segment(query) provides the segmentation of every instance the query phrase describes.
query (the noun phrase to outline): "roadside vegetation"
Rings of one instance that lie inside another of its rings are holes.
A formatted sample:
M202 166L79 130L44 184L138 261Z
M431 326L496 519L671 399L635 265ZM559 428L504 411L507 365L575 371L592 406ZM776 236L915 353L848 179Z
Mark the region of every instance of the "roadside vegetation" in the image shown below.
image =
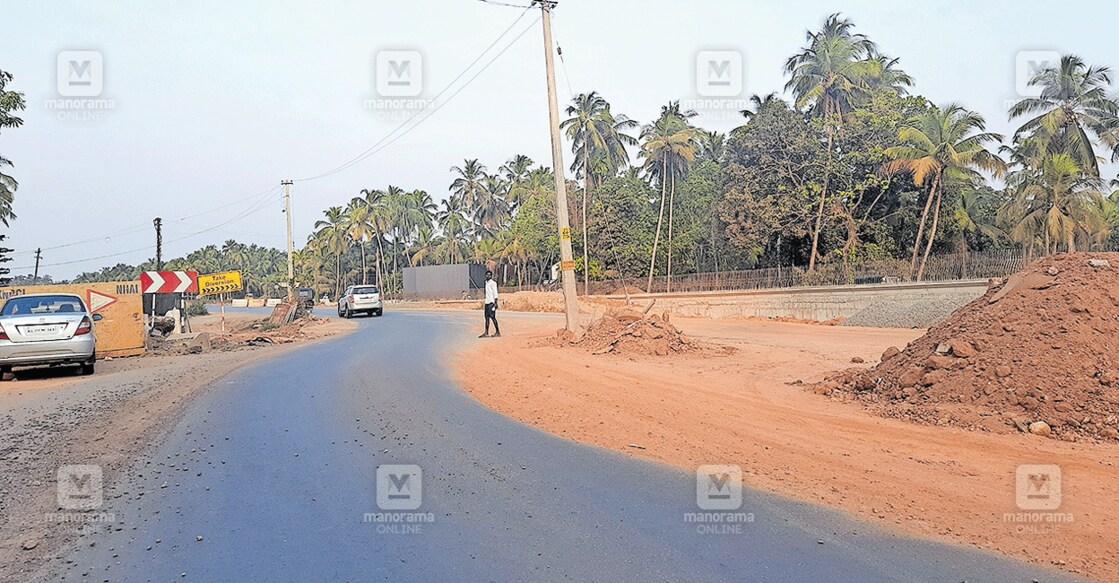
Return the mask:
M1119 158L1119 104L1109 92L1113 71L1068 54L1030 80L1041 96L1017 100L1006 114L1019 128L1010 137L989 132L985 118L960 103L935 103L916 93L916 80L847 18L834 14L805 36L802 48L785 62L787 100L776 94L753 97L740 126L724 134L697 126L697 113L672 100L661 107L659 117L642 123L614 110L606 97L593 90L576 96L567 107L562 129L571 144L568 193L577 270L583 283L622 276L636 283L659 275L794 266L808 272L883 259L908 261L910 278L921 279L930 255L1008 249L1032 255L1103 248L1119 243L1119 183L1104 171ZM296 255L297 284L335 296L349 283L377 284L390 293L401 289L403 267L464 262L488 263L504 285L532 285L548 279L558 257L552 170L520 153L503 160L468 159L452 167L447 196L439 201L428 192L394 185L370 186L322 212L312 235ZM274 295L280 292L287 269L281 251L229 241L165 263L169 269L242 269L252 295ZM119 265L79 276L76 281L128 279L152 265ZM11 190L0 190L0 213L10 219Z

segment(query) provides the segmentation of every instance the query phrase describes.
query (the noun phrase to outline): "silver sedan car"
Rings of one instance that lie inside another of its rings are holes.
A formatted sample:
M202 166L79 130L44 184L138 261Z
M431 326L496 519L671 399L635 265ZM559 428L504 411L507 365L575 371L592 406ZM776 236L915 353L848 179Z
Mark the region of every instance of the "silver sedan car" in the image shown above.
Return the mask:
M14 366L29 366L77 364L82 375L93 374L96 357L93 323L101 319L100 315L90 313L80 296L69 294L55 293L51 294L30 294L9 298L0 309L0 380L4 379Z
M352 317L354 313L363 312L377 316L381 316L383 312L383 305L378 287L370 285L357 285L348 287L339 299L337 307L339 316L346 318Z

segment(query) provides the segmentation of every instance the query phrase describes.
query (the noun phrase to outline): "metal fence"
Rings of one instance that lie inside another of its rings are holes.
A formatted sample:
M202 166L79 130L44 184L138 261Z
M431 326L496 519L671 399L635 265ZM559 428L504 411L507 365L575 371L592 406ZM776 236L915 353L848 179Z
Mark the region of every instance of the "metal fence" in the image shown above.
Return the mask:
M623 295L628 288L629 293L674 293L757 290L817 286L828 286L912 282L910 261L898 258L854 263L820 263L812 273L804 266L773 267L731 271L694 273L673 275L670 282L666 275L655 276L647 290L648 277L613 277L606 280L590 282L590 295ZM933 255L927 260L922 281L933 282L1005 277L1021 269L1039 255L1022 250L1001 250L995 251ZM503 294L524 291L556 291L560 289L559 282L549 282L544 284L523 286L505 286L500 289ZM481 290L465 290L465 294L438 298L405 296L400 299L481 299ZM583 296L587 292L581 280L577 284L578 293ZM1114 251L1109 248L1092 251Z

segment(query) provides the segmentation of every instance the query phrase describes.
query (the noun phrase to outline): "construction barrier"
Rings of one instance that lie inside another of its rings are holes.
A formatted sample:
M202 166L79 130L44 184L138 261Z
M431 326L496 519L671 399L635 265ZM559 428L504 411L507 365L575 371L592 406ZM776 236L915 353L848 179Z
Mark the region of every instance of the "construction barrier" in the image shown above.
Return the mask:
M102 319L93 326L98 357L141 355L145 349L144 319L142 315L142 298L139 281L81 284L39 285L11 287L0 287L0 300L6 302L9 298L27 294L46 293L65 293L79 295L93 313L102 315Z

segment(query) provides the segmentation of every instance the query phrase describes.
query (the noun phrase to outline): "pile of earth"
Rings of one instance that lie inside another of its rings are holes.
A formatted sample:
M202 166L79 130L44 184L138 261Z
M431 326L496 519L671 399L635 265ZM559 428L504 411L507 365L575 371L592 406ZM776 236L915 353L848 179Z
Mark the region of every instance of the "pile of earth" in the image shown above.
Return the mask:
M547 292L522 291L501 295L499 310L517 311L562 313L565 309L564 298L561 292Z
M1044 258L1006 279L993 281L985 295L967 304L900 351L893 346L884 353L879 364L869 369L849 369L811 387L815 392L842 400L857 400L881 414L915 422L997 432L1026 432L1071 441L1084 437L1111 440L1119 437L1119 253L1070 253Z
M690 338L672 324L668 312L661 314L648 314L629 309L609 309L601 317L591 322L582 336L578 337L563 329L557 331L553 341L556 345L579 346L590 350L594 354L604 354L666 356L677 354L732 354L735 348L720 346Z

